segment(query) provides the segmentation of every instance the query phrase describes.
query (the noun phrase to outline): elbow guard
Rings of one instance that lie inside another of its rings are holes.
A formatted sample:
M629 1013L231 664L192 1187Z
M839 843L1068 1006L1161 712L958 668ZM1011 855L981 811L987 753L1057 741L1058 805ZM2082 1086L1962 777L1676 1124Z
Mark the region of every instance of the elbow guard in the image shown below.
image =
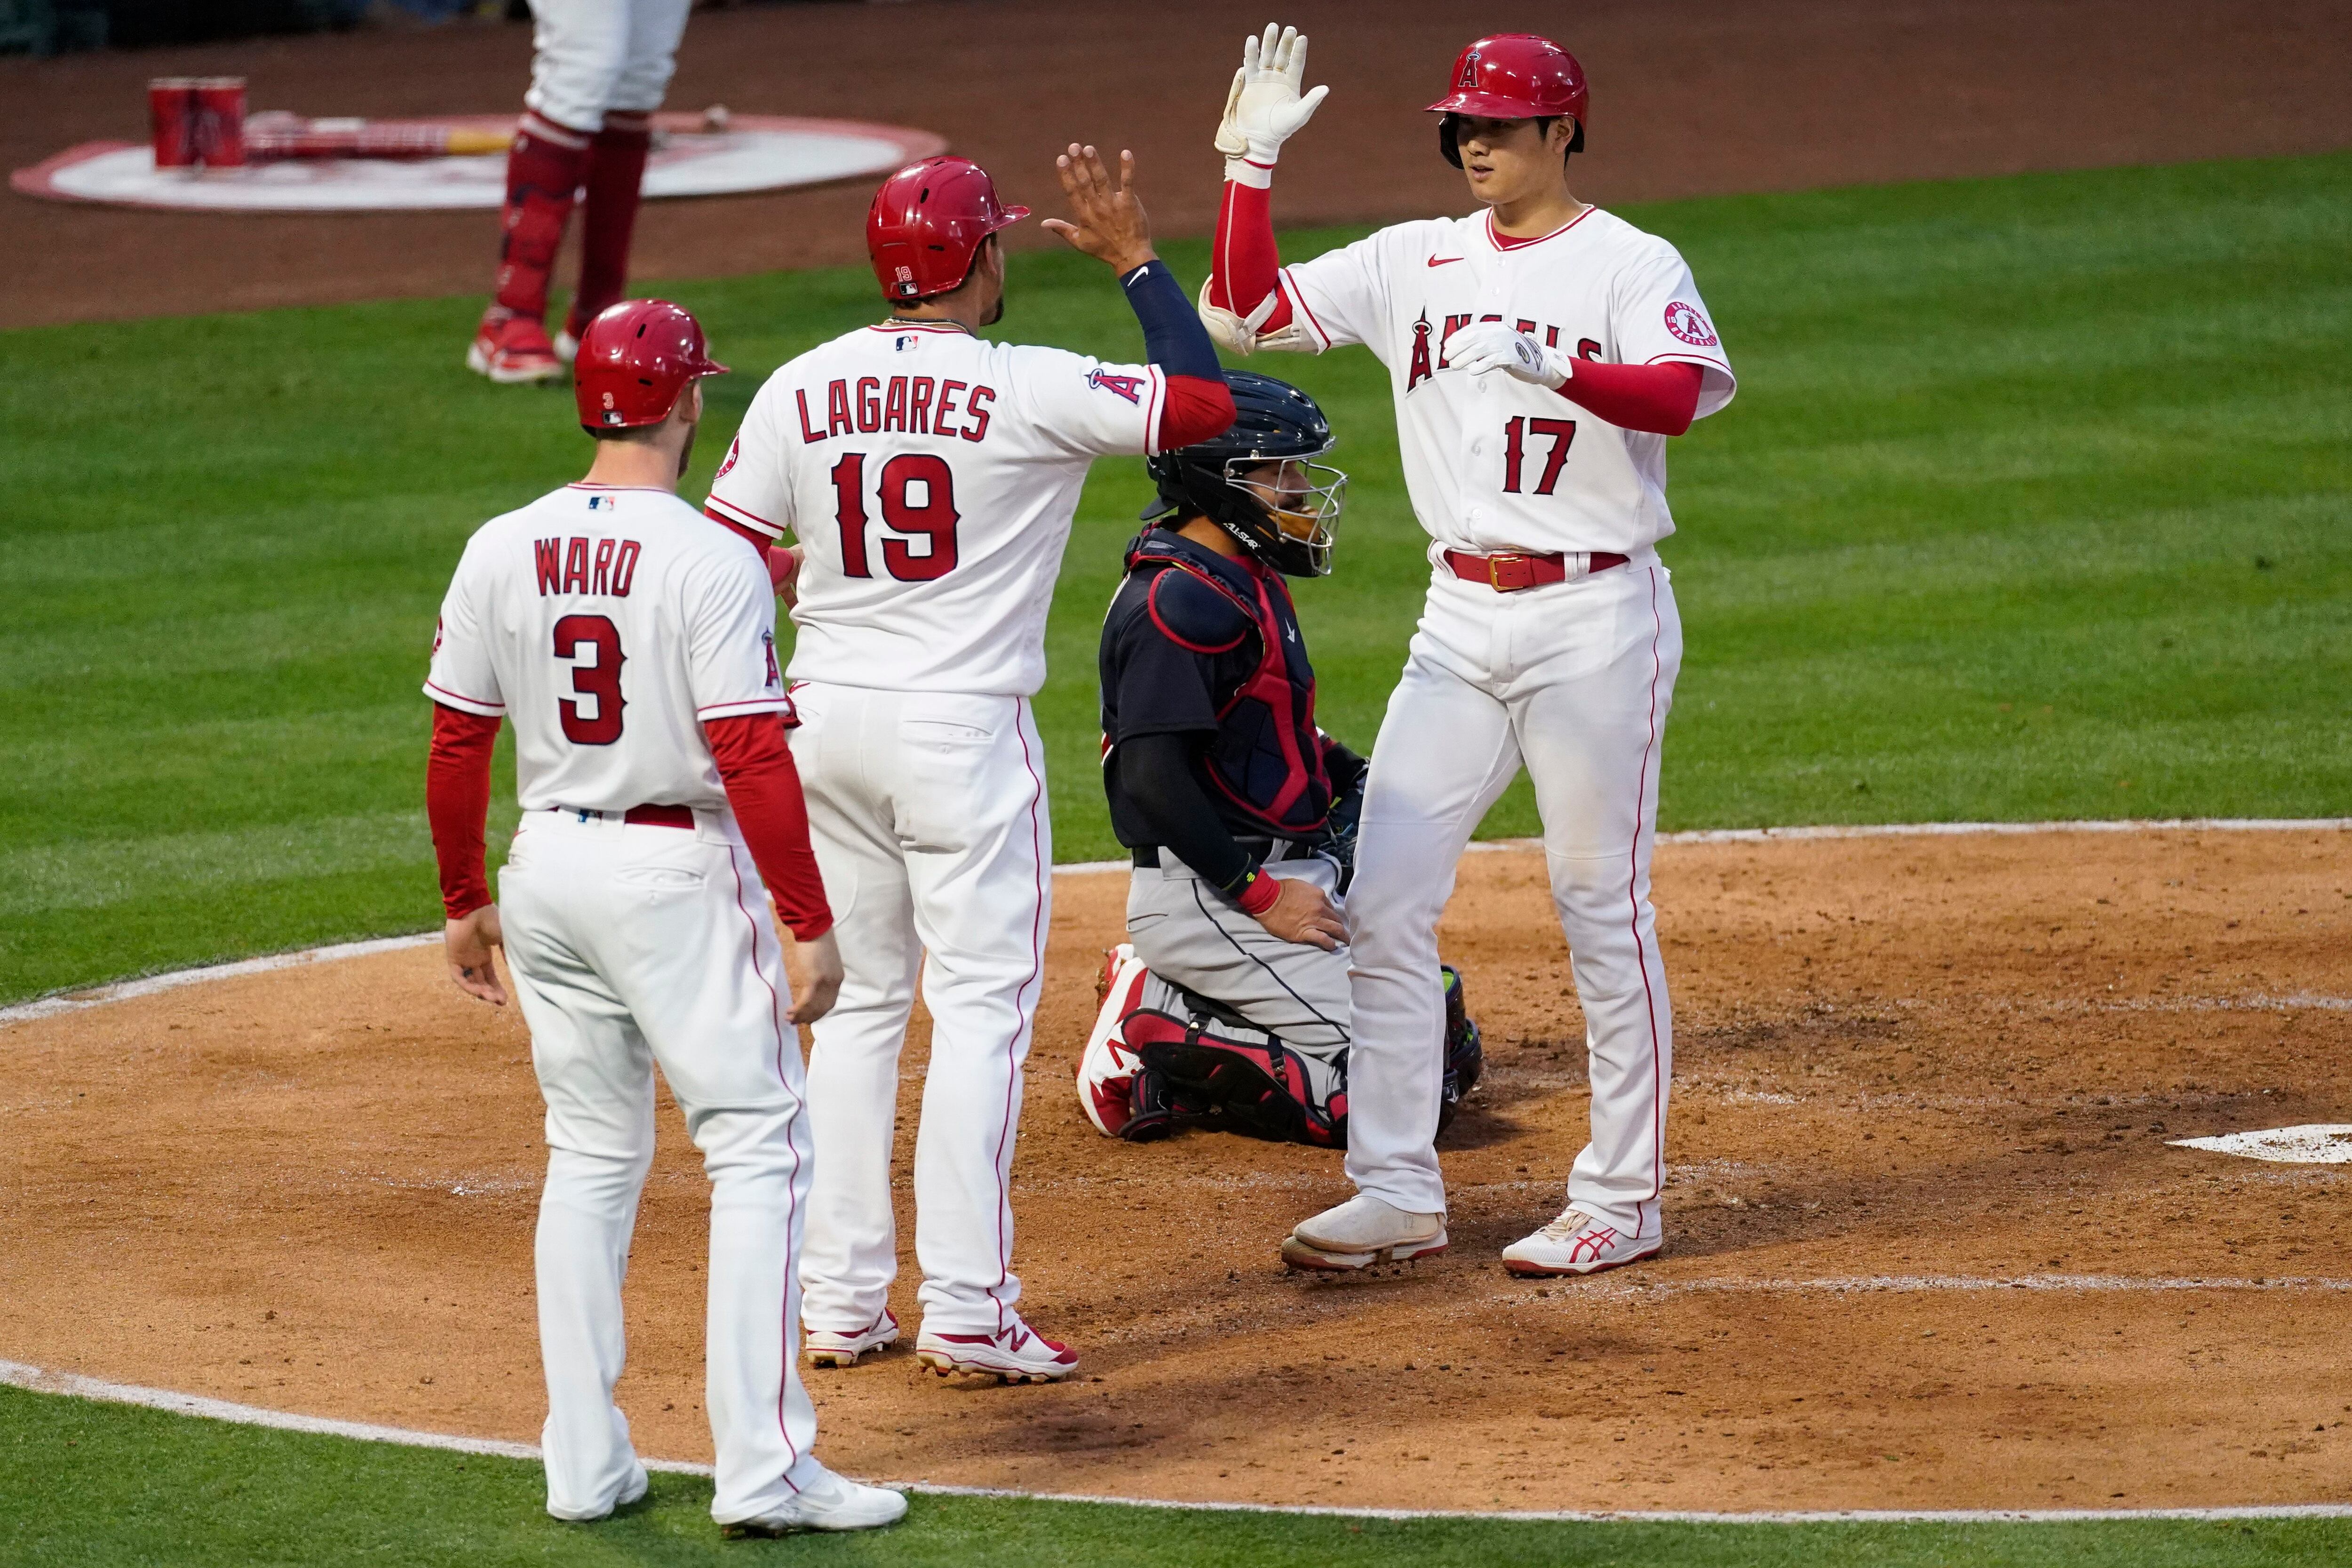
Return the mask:
M1260 331L1281 300L1279 291L1270 293L1246 318L1210 301L1210 284L1204 280L1199 301L1199 316L1213 340L1223 350L1244 358L1256 351L1320 353L1320 347L1295 319L1269 334Z

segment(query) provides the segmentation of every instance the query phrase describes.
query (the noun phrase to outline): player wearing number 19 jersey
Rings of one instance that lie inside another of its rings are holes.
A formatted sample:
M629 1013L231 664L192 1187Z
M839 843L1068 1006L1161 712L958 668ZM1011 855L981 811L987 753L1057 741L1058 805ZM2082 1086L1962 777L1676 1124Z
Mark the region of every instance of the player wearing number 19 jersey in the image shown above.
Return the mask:
M974 333L1002 314L1003 268L994 232L1026 213L1000 205L987 174L963 159L931 159L895 174L876 196L868 246L892 318L817 347L779 369L756 397L708 498L712 515L798 542L792 689L803 722L793 744L808 792L814 844L836 906L846 976L838 1006L815 1028L809 1082L818 1157L803 1279L812 1360L844 1365L898 1337L887 1300L897 1263L889 1170L898 1066L919 976L934 1025L914 1170L924 1363L1026 1382L1067 1376L1075 1353L1030 1331L1017 1312L1009 1178L1048 919L1051 859L1042 751L1029 700L1045 679L1044 626L1074 511L1091 459L1183 446L1224 429L1234 411L1208 336L1150 243L1124 171L1115 185L1094 153L1073 146L1060 167L1076 222L1051 226L1115 268L1142 326L1150 363L1112 365L1058 350L988 342Z
M1373 752L1349 912L1353 959L1349 1170L1360 1195L1296 1227L1282 1254L1296 1268L1349 1268L1444 1247L1445 1196L1433 1145L1442 1066L1435 931L1465 841L1524 764L1535 789L1557 912L1568 939L1589 1040L1591 1137L1570 1171L1567 1212L1503 1253L1514 1273L1583 1273L1657 1251L1672 1028L1649 892L1662 733L1682 650L1674 597L1655 547L1675 527L1665 500L1665 440L1730 401L1735 379L1688 268L1670 244L1573 196L1566 160L1583 147L1589 95L1580 67L1551 41L1522 34L1482 38L1461 52L1437 112L1440 146L1485 209L1471 216L1405 223L1279 271L1267 196L1279 144L1306 122L1326 89L1303 95L1305 39L1272 29L1247 43L1217 141L1229 162L1205 320L1236 351L1366 345L1390 373L1405 479L1433 569L1426 605Z

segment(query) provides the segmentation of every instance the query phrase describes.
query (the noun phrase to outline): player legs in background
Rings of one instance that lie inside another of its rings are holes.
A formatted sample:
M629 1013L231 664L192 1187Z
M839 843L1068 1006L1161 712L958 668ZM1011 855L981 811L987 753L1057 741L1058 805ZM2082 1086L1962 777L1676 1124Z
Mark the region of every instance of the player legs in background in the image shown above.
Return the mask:
M1050 907L1051 836L1043 785L1042 745L1024 699L809 684L794 690L803 722L793 742L811 805L812 838L837 912L847 973L840 1003L815 1028L810 1094L821 1159L811 1221L807 1308L820 1330L848 1335L881 1323L895 1254L888 1164L898 1058L912 1008L912 967L922 952L921 991L934 1023L914 1165L917 1257L922 1270L920 1354L939 1369L995 1372L1013 1379L1066 1376L1076 1356L1031 1332L1015 1310L1021 1284L1010 1267L1014 1233L1009 1184Z
M1435 931L1469 837L1525 763L1535 789L1555 895L1586 1020L1592 1100L1591 1142L1570 1170L1569 1213L1590 1220L1566 1246L1585 1267L1625 1261L1656 1249L1672 1026L1648 894L1661 737L1681 652L1680 627L1663 568L1642 561L1572 582L1511 595L1447 578L1437 580L1373 753L1349 914L1356 1037L1350 1055L1349 1173L1360 1196L1302 1225L1286 1248L1368 1258L1400 1244L1418 1252L1444 1230L1444 1194L1434 1150L1442 1061L1427 1046L1442 1027Z
M585 181L588 195L582 281L566 336L568 350L593 314L622 297L651 119L667 88L691 0L533 0L535 53L526 113L509 156L496 296L467 353L468 365L497 382L530 382L558 377L567 358L547 336L545 319L551 276L575 198ZM593 289L594 308L581 311Z

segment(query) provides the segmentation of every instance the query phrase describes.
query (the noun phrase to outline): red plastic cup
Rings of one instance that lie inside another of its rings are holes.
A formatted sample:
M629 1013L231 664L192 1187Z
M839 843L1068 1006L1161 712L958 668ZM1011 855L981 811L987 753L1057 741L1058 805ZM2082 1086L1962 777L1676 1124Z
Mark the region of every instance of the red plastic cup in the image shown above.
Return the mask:
M195 78L161 78L151 79L148 90L154 165L159 168L185 168L196 163L195 121Z
M246 163L245 124L247 83L244 78L196 78L194 88L196 156L206 167L240 167Z

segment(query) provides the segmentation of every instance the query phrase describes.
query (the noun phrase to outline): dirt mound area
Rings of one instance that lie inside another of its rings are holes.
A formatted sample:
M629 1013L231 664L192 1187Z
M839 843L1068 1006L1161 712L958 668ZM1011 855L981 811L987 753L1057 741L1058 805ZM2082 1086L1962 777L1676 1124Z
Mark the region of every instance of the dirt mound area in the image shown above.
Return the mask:
M2324 151L2352 144L2352 36L2335 0L2230 5L2210 0L1597 0L1558 26L1594 81L1591 153L1579 163L1579 194L1602 203L1892 180ZM1051 155L1072 137L1133 146L1162 233L1207 233L1220 192L1209 136L1243 37L1269 19L1265 0L1155 6L1019 0L924 0L898 5L765 7L698 14L688 29L669 106L885 121L936 131L993 170L1012 199L1058 211ZM262 217L137 213L41 203L8 193L0 234L0 326L488 290L498 222L489 213ZM0 162L13 170L88 139L144 137L144 81L155 74L238 72L250 78L254 103L316 115L432 116L518 108L529 71L529 27L460 26L0 63ZM1478 23L1412 0L1293 0L1285 16L1312 35L1314 74L1335 96L1285 157L1278 212L1285 224L1391 220L1464 208L1461 181L1439 161L1424 106ZM824 190L649 205L637 231L637 275L672 279L861 261L869 181ZM1050 244L1031 224L1007 238Z
M1664 1258L1585 1282L1513 1281L1495 1252L1555 1212L1587 1115L1580 1019L1536 853L1471 855L1444 933L1486 1030L1491 1072L1446 1142L1454 1250L1386 1277L1329 1281L1285 1275L1273 1250L1291 1222L1345 1194L1336 1155L1203 1133L1138 1148L1094 1135L1070 1090L1098 952L1119 931L1123 877L1064 876L1015 1177L1026 1311L1085 1357L1079 1382L1038 1389L961 1388L919 1376L908 1352L813 1378L828 1460L857 1475L1106 1494L1373 1506L1736 1509L2205 1505L2338 1499L2352 1489L2352 1401L2335 1371L2352 1322L2347 1166L2270 1164L2168 1145L2172 1138L2352 1118L2340 1068L2352 1047L2352 880L2341 832L2068 834L1667 845L1658 856L1658 904L1679 1022ZM11 1160L0 1180L0 1357L287 1409L530 1441L543 1412L530 1289L540 1111L520 1020L466 1002L426 948L193 987L0 1030ZM629 1280L632 1357L622 1396L646 1453L707 1458L699 1349L707 1186L667 1107ZM910 1045L901 1124L912 1130L922 1044Z

